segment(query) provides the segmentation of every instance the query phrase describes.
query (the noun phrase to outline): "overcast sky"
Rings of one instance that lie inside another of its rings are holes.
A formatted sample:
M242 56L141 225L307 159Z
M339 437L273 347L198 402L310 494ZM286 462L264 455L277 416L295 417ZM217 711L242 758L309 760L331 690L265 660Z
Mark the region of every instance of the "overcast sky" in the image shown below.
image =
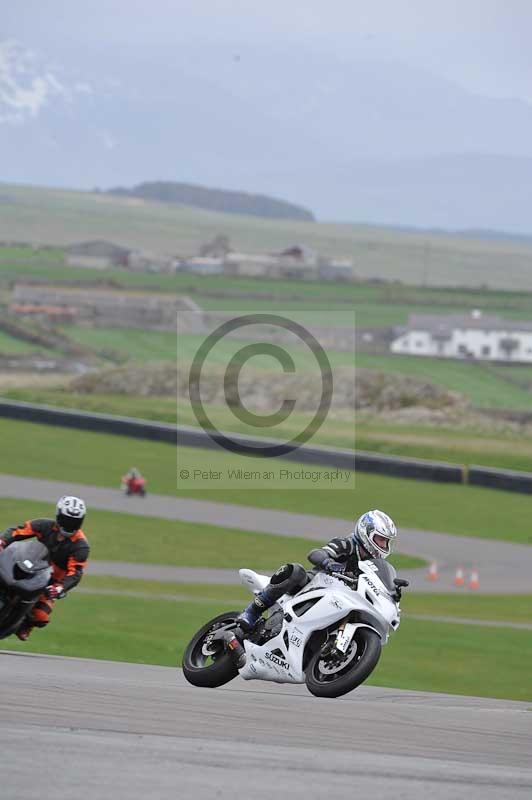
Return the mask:
M163 44L211 40L217 42L299 46L342 55L357 55L401 60L447 77L476 92L491 96L514 96L532 101L532 0L340 0L271 0L261 5L255 0L93 0L89 3L67 0L26 0L8 5L5 1L0 21L0 38L13 37L37 51L66 45Z

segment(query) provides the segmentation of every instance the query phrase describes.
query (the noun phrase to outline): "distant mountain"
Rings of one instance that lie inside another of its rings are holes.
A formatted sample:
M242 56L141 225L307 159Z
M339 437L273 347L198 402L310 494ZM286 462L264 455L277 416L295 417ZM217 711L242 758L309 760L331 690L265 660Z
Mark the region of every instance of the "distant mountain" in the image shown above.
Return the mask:
M219 212L250 215L259 217L275 219L286 219L304 221L314 221L314 216L309 210L284 201L266 196L226 190L208 188L189 184L160 181L155 182L144 182L130 189L120 187L109 189L107 193L120 196L135 197L147 200L169 203L175 203Z
M74 51L65 40L50 53L30 54L21 44L0 42L0 179L6 182L85 188L135 185L150 175L194 185L214 186L271 197L286 197L299 206L312 208L318 218L403 226L457 229L500 229L524 235L532 235L532 106L522 100L479 97L446 80L404 64L356 58L337 60L319 52L242 46L191 45L99 48L94 44Z

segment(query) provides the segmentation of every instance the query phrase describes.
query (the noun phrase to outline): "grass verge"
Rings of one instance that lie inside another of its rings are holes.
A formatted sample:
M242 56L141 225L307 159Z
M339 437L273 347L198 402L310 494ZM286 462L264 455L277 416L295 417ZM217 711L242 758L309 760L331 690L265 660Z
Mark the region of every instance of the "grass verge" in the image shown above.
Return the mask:
M406 618L401 624L401 628L385 648L378 666L368 683L380 686L391 686L395 688L530 701L532 697L532 672L524 667L532 656L532 639L530 632L507 629L413 620Z
M432 594L405 592L401 604L402 609L406 615L411 614L416 614L454 617L468 619L532 624L532 595L512 595Z
M490 595L413 593L406 591L400 604L404 615L417 614L452 617L474 620L532 624L532 595ZM220 585L210 584L173 583L100 576L92 576L90 573L83 578L83 587L88 590L103 591L108 590L115 591L147 593L153 595L172 595L203 600L222 599L228 602L245 602L250 595L249 590L239 584L224 587L222 592ZM396 556L391 559L397 568L399 563Z

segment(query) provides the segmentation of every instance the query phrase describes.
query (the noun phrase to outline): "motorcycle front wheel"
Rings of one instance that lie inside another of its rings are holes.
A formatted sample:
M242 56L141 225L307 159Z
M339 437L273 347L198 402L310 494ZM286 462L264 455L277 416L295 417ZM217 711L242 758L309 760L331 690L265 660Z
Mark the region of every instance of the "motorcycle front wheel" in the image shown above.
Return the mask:
M188 682L198 687L214 688L224 685L238 675L238 670L229 656L224 650L221 642L210 642L211 635L219 629L235 622L239 611L223 613L204 625L195 635L185 649L182 664L183 673Z
M367 628L358 628L345 654L334 650L328 651L326 646L312 656L306 670L306 686L312 694L318 697L336 698L351 691L364 682L375 668L379 660L381 651L381 641L379 636L374 630Z

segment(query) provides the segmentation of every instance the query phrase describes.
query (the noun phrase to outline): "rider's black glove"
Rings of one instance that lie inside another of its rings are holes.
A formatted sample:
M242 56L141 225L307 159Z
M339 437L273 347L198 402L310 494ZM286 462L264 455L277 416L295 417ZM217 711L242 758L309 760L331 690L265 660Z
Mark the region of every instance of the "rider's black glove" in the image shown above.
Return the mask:
M402 589L409 586L409 581L402 579L394 578L395 591L394 598L398 603L401 599L402 595Z

